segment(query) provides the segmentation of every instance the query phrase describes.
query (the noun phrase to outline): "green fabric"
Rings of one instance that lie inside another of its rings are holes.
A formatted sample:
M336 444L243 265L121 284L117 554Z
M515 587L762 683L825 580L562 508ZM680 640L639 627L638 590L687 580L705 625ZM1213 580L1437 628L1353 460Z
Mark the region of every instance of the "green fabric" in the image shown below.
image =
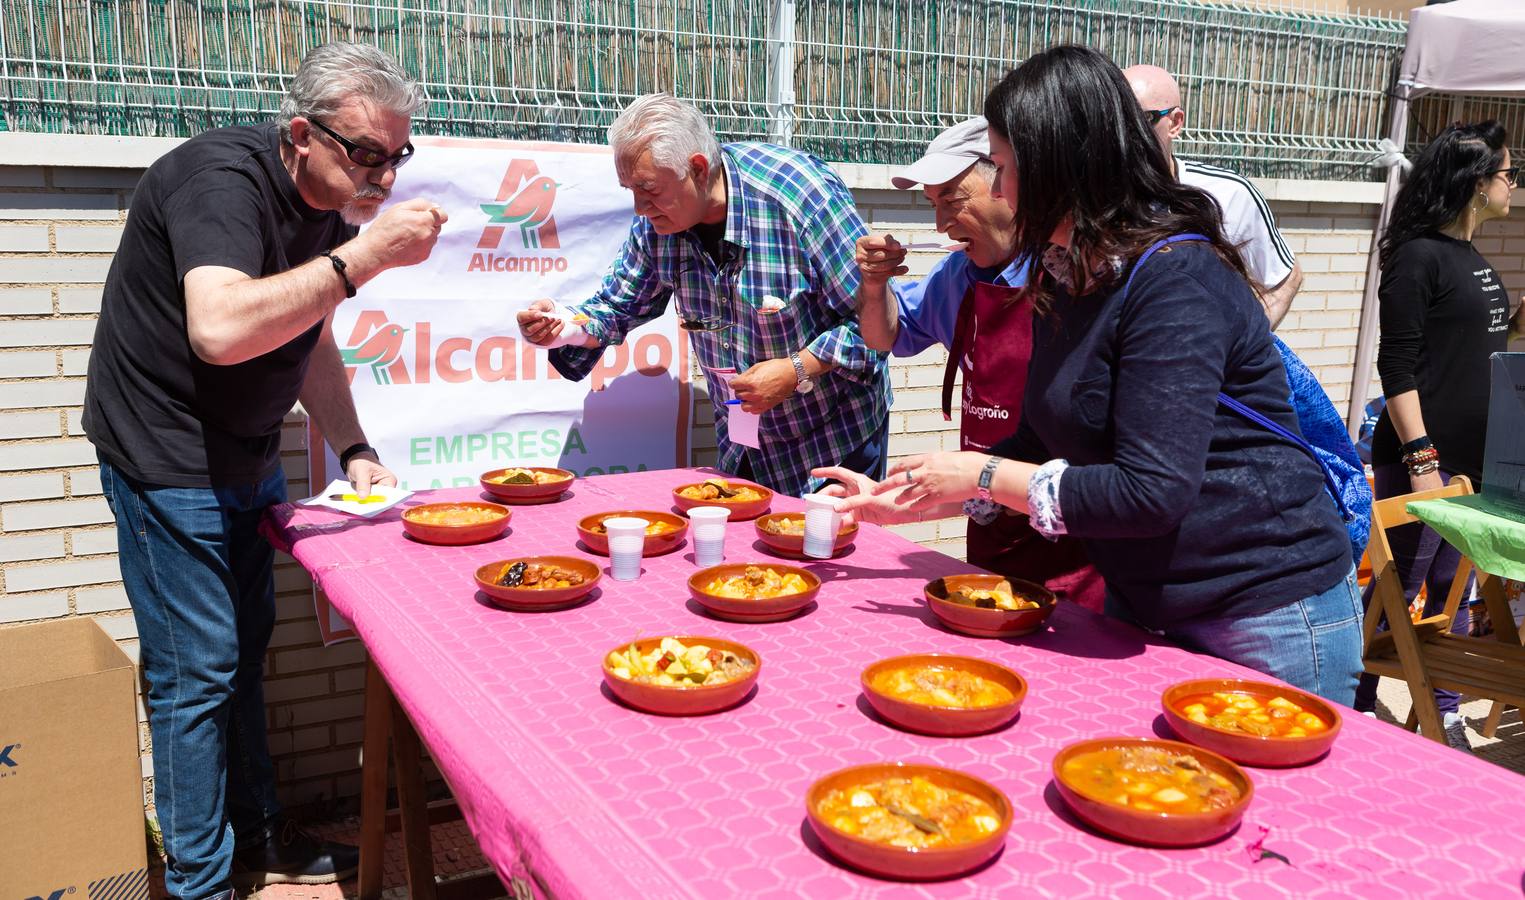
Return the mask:
M1514 580L1525 580L1525 523L1493 512L1491 504L1478 494L1451 498L1413 502L1406 505L1408 512L1437 531L1444 539L1459 549L1483 572Z

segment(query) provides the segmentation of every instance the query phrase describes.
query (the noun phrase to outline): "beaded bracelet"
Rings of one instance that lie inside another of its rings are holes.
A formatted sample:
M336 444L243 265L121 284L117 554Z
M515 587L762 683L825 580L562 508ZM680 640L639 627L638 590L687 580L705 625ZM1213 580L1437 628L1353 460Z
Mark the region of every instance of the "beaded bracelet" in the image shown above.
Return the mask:
M1426 463L1438 460L1438 450L1433 446L1403 454L1402 461L1408 466L1413 467L1414 465Z
M1422 476L1436 471L1439 467L1437 461L1431 461L1414 466L1410 466L1409 471L1412 476Z

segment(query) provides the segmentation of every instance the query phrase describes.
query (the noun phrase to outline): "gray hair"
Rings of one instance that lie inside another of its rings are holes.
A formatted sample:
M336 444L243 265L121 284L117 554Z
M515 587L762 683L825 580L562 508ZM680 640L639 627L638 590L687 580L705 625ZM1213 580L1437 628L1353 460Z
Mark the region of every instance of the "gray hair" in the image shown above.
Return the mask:
M359 96L397 114L411 117L425 104L426 98L419 84L405 73L390 55L372 45L344 42L330 42L312 49L301 62L282 101L277 119L283 140L290 144L290 123L294 117L325 119L333 115L349 99Z
M992 186L995 184L998 168L994 162L988 159L981 158L972 165L973 172L984 180L986 184Z
M637 97L612 123L608 132L609 143L617 159L645 149L650 151L653 163L681 174L687 173L691 155L702 154L712 171L716 171L720 155L720 146L708 122L693 105L664 92Z

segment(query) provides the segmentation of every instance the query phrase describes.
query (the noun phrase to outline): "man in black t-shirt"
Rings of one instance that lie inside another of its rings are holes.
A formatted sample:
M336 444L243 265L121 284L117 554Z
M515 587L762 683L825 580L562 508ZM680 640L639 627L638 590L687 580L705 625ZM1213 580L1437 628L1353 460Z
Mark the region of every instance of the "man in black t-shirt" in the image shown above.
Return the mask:
M382 270L422 262L431 251L446 215L428 200L410 200L376 216L411 149L409 120L424 101L419 87L385 54L371 47L333 42L313 50L298 68L275 124L213 130L183 143L150 167L139 184L105 288L88 374L83 427L98 451L104 493L116 517L123 577L138 628L153 746L155 801L167 857L166 886L171 896L193 899L230 896L232 884L321 883L348 877L358 865L354 848L309 838L279 812L264 724L263 661L274 624L272 549L256 532L264 508L287 498L279 456L279 424L298 400L318 424L360 494L397 480L365 442L329 321L337 306ZM357 238L357 225L376 221Z

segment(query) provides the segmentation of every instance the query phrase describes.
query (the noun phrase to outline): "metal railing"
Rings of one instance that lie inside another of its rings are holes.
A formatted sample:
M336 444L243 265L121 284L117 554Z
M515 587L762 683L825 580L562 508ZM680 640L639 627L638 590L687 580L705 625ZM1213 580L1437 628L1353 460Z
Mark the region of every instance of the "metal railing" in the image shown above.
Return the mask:
M1402 51L1405 23L1382 17L1272 9L1192 0L782 0L70 0L2 0L0 18L0 107L11 130L177 135L268 117L277 107L285 78L311 46L336 38L372 42L390 52L423 81L431 101L415 127L427 133L599 142L619 109L640 93L666 89L699 102L723 139L780 139L835 160L894 163L912 160L940 129L980 110L985 92L1015 62L1055 42L1078 42L1100 47L1122 64L1151 61L1179 74L1190 116L1181 154L1224 162L1254 176L1365 178L1386 126L1386 94Z

